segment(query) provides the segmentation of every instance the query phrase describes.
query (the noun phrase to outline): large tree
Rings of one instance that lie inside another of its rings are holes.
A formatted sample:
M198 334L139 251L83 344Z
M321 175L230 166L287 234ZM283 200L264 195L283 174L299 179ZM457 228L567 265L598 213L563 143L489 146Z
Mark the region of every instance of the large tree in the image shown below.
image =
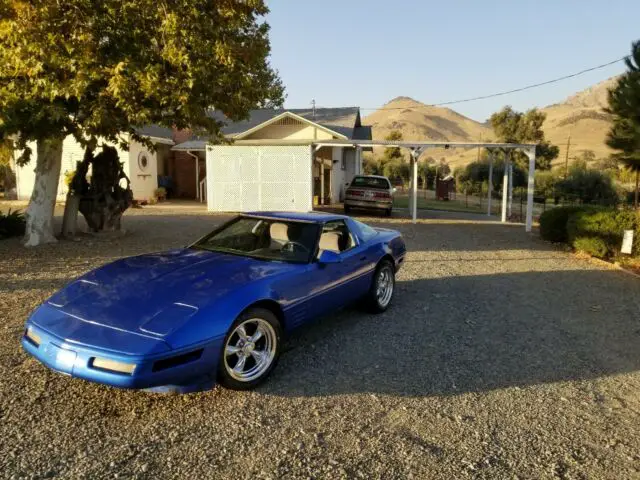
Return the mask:
M261 18L269 11L262 0L184 0L172 2L165 0L40 0L36 2L21 0L0 0L0 141L17 134L17 148L23 152L19 159L22 165L30 161L32 141L37 145L36 181L27 214L26 246L55 241L52 224L64 138L71 134L84 145L99 139L124 145L130 139L147 142L136 134L136 126L152 124L207 132L211 138L219 138L221 125L207 113L214 107L233 120L245 119L250 109L267 104L281 105L283 98L283 86L269 63L268 25Z
M510 106L506 107L490 116L490 121L498 143L514 143L518 144L533 143L537 144L536 151L536 168L542 170L550 170L552 161L560 154L558 147L545 140L542 126L547 115L534 108L524 113L513 110ZM528 159L522 152L514 151L511 159L523 169L528 169Z
M618 82L609 92L608 98L609 104L607 111L613 115L613 123L606 140L606 144L618 152L613 156L624 166L635 173L635 208L639 207L640 185L640 41L632 43L632 53L625 61L628 70L619 78Z

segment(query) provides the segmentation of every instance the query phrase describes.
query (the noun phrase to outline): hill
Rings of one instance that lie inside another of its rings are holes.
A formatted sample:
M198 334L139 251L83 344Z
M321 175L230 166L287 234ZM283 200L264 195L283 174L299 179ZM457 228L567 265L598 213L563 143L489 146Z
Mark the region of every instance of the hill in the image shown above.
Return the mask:
M428 106L409 97L397 97L363 119L364 123L372 126L374 140L382 140L393 130L400 130L405 140L425 140L458 142L491 140L495 137L489 124L475 121L448 108ZM610 117L603 110L607 103L607 90L615 84L616 76L577 93L560 103L541 108L548 116L543 127L546 138L560 147L560 154L555 163L562 164L565 160L567 140L571 134L570 160L585 150L593 150L598 158L608 156L611 152L604 142L610 123ZM436 158L446 157L453 167L464 165L476 159L477 150L447 150L433 151L428 154Z

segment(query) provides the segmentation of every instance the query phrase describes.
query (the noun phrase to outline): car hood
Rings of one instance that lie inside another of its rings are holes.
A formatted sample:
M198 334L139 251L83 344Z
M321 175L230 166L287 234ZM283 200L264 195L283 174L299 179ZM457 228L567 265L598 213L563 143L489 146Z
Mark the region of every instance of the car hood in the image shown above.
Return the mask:
M47 305L79 321L137 334L164 337L183 324L200 310L219 300L227 294L252 282L283 273L292 268L291 264L263 261L241 256L191 249L183 249L166 252L150 254L122 259L106 265L84 275L55 294L47 301ZM55 316L38 316L36 322L53 333L57 333Z

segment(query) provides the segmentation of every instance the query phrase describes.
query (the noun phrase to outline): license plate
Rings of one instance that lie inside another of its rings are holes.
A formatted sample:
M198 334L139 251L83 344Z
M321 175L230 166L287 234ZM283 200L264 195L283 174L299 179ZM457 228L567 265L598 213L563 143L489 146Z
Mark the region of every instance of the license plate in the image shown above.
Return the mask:
M44 353L51 365L55 368L66 373L71 373L76 359L76 354L74 351L63 349L49 342L44 348Z
M365 198L369 200L374 198L374 193L370 191L365 191Z

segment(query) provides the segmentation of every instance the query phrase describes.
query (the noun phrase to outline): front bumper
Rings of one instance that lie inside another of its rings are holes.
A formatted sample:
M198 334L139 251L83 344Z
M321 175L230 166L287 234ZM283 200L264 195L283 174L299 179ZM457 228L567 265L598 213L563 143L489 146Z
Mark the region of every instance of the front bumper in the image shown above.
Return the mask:
M155 391L185 393L212 388L215 383L218 360L224 338L218 338L199 345L192 345L187 348L153 356L119 354L109 351L68 342L39 327L28 325L40 339L39 345L24 334L21 341L24 350L49 368L64 374L94 382L127 389L149 389ZM137 364L132 374L121 373L93 367L93 360L97 357L120 362ZM188 361L164 368L158 370L158 365L167 366L167 361L191 352L200 352ZM165 360L164 364L157 364L161 360Z
M365 200L361 200L345 199L344 204L345 207L367 209L374 209L387 210L392 209L393 201Z

